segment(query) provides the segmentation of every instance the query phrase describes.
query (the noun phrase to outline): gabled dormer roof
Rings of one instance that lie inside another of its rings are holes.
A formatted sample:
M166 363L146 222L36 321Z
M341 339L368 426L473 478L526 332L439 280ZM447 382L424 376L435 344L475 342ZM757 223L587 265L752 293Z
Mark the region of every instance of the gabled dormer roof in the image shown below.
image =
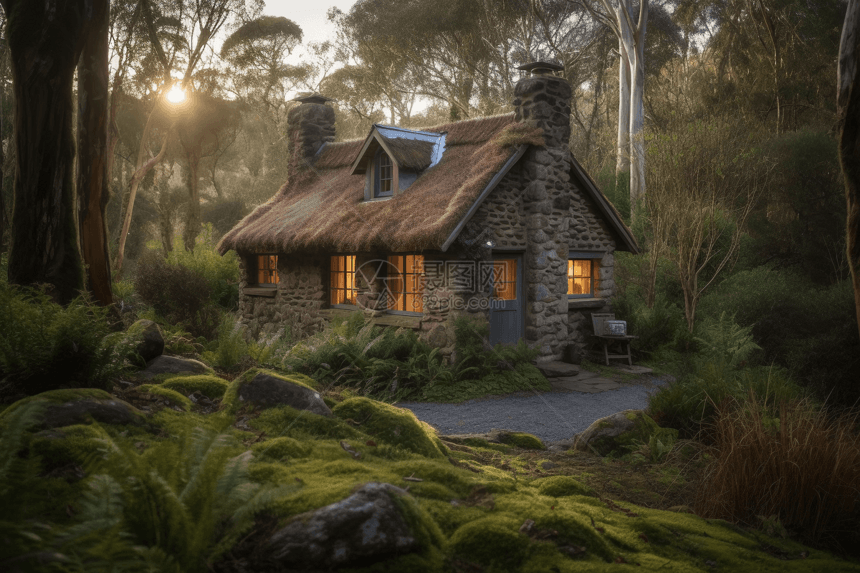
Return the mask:
M374 124L364 141L351 167L350 175L361 175L366 173L367 167L375 156L378 149L382 148L399 169L420 172L437 164L441 159L445 148L446 132L438 133L426 131L412 130L398 127Z

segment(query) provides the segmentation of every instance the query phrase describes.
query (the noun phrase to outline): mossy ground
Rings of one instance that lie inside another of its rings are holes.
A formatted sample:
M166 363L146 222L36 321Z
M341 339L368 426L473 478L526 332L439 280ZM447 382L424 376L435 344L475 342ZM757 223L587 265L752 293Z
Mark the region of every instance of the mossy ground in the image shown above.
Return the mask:
M132 428L74 426L31 436L26 451L42 458L44 491L50 491L52 510L40 509L60 527L72 523L87 473L67 470L86 466L103 432L139 452L143 461L150 447L196 426L232 433L254 456L248 471L252 480L289 487L266 511L274 523L343 499L359 485L371 481L386 482L408 490L412 497L403 511L421 541L421 550L355 571L601 571L611 564L635 564L648 571L859 571L860 566L788 540L737 527L718 520L704 520L684 510L691 505L703 456L694 442L679 442L661 463L652 463L644 450L616 458L603 458L584 452L555 452L517 447L517 441L500 445L477 439L456 443L443 441L410 413L366 398L351 397L334 405L335 417L323 417L285 407L258 410L228 409L208 414L163 408L151 414L150 421L161 433Z

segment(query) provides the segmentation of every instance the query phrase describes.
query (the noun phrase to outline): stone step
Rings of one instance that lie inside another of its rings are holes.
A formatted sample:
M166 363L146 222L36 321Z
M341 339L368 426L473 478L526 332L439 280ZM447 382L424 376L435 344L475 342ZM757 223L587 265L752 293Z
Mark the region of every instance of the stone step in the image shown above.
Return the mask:
M577 377L558 377L549 380L552 390L557 391L574 391L588 393L597 393L609 390L613 390L622 387L619 383L607 378L599 377L592 377L585 379L581 379Z
M536 366L547 379L553 378L575 376L580 372L580 368L576 365L558 361L548 362L538 363Z

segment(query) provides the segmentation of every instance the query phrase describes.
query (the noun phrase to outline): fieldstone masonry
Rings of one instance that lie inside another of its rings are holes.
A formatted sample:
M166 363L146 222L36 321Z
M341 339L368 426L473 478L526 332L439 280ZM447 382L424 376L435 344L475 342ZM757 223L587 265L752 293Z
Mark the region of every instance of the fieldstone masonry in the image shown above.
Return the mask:
M492 191L447 253L424 252L425 261L441 261L442 268L427 271L423 314L414 321L421 337L449 357L454 349L453 317L464 313L483 323L489 319L489 293L480 288L472 292L459 292L449 287L452 277L435 274L451 272L443 266L445 260L491 261L493 251L482 246L491 238L498 252L521 252L524 257L524 317L526 342L540 350L539 362L547 362L581 356L591 330L591 313L609 311L609 300L614 293L613 275L615 239L587 193L571 180L570 131L570 85L562 78L546 75L520 79L515 89L515 119L543 129L546 147L532 147ZM326 323L317 311L328 307L329 256L279 256L278 268L280 279L274 297L247 295L248 279L243 259L240 304L241 317L253 336L272 334L288 324L307 335L318 330ZM294 151L291 161L305 167L323 144L334 137L334 110L322 104L307 102L290 110L287 130ZM603 254L595 299L567 299L567 261L571 250ZM370 319L382 316L384 284L380 277L368 282L357 272L358 305ZM388 253L359 253L356 257L356 269L371 261L384 261Z

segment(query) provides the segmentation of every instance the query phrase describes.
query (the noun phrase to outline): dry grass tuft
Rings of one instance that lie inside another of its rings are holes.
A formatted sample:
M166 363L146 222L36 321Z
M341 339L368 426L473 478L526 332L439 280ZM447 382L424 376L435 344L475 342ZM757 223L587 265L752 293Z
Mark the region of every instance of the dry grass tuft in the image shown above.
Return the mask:
M787 531L799 535L804 541L856 555L860 546L860 439L857 432L857 414L831 419L823 410L816 410L804 401L781 404L778 418L770 416L753 394L748 402L721 408L714 423L712 435L715 441L712 451L713 458L703 475L696 500L696 511L704 517L721 518L750 525L770 525L771 532Z

